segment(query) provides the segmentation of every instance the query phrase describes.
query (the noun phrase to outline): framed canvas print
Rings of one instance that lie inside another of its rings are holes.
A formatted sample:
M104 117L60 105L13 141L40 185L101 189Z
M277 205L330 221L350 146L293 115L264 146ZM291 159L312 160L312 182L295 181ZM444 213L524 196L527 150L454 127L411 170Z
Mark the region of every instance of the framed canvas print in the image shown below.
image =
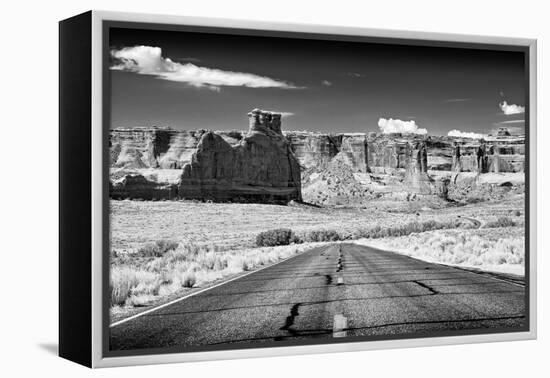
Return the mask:
M535 40L239 21L91 11L60 22L60 356L88 366L96 367L526 339L536 338L536 159L536 44Z

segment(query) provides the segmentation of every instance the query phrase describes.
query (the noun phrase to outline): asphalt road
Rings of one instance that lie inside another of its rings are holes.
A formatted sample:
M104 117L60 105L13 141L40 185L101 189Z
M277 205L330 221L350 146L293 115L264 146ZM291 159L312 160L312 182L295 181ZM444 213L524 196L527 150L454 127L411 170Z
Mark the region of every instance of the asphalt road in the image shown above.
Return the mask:
M435 331L521 327L525 325L524 287L519 284L463 270L425 262L398 254L353 244L337 244L312 249L298 256L110 328L110 349L117 350L152 348L170 348L248 342L256 343L308 338L327 338L353 336L429 334Z

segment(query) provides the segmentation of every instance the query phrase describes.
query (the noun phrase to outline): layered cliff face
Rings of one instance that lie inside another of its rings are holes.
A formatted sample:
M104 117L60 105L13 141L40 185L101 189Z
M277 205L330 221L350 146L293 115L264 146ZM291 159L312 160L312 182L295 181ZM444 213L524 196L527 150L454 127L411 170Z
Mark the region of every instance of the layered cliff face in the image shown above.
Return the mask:
M515 173L524 171L525 149L525 140L523 136L498 135L496 136L490 136L485 139L453 138L454 137L429 137L427 141L429 169L435 170L459 172L494 173L504 173L506 172Z
M169 149L170 135L170 130L166 130L154 128L135 128L131 129L125 129L113 130L110 136L111 166L116 167L135 168L158 167L157 156Z
M456 178L472 174L524 172L524 137L500 133L485 140L410 134L327 134L291 131L282 132L280 115L256 110L249 114L249 131L180 131L163 128L114 129L111 133L111 196L115 198L189 198L231 201L280 202L303 198L307 202L330 205L343 202L346 196L354 203L360 203L380 195L403 193L462 198L464 190L474 190L472 185L459 185Z
M368 146L366 134L361 134L342 134L340 149L338 155L340 155L342 160L356 172L367 173L369 169L368 166Z
M367 141L366 134L361 133L353 134L326 134L303 132L290 131L284 133L289 143L294 154L300 163L301 167L306 170L316 167L327 164L337 155L353 169L360 172L367 172Z
M425 142L427 154L427 166L429 170L472 172L523 172L525 151L524 138L504 135L487 138L484 142L485 150L478 162L479 147L483 144L480 140L462 138L392 134L328 134L288 131L283 133L294 155L304 170L330 162L339 153L348 165L358 172L390 173L407 168L408 146L418 142ZM138 169L143 168L182 169L190 160L206 130L186 131L151 127L149 128L122 128L112 130L110 137L111 167L116 168ZM243 139L246 133L239 131L216 131L228 144L235 146Z
M328 163L339 151L339 147L341 143L341 137L337 137L327 134L289 131L284 133L295 156L298 160L303 169L309 169L318 165Z
M420 143L425 143L425 137L414 134L405 135L397 134L370 134L367 143L367 166L371 172L380 173L393 173L399 169L407 169L411 158L411 146Z
M120 128L112 130L110 136L111 166L115 168L146 168L179 169L191 161L191 157L196 150L200 140L206 132L205 130L183 131L166 128L148 127L150 128ZM241 131L222 131L217 133L232 146L239 143L243 136Z

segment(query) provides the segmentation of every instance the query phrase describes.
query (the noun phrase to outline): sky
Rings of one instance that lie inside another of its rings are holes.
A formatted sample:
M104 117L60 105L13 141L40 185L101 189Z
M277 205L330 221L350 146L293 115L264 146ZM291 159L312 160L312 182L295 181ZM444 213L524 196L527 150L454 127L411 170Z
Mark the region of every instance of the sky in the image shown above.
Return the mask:
M111 127L164 126L178 129L247 130L247 111L257 108L283 113L283 130L304 130L322 132L410 132L440 135L463 133L486 134L500 126L514 127L522 132L524 126L525 96L524 55L520 52L397 45L290 38L258 37L219 34L111 28L110 40Z

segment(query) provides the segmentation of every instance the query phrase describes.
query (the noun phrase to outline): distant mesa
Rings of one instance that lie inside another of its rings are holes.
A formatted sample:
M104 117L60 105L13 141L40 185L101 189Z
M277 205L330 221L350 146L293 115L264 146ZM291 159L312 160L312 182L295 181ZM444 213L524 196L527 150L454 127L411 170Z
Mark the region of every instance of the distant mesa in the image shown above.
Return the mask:
M280 113L254 109L248 113L248 131L179 130L159 127L122 128L111 130L110 138L111 168L111 198L172 199L190 199L239 202L284 203L293 200L317 201L331 195L327 188L334 188L340 197L345 195L337 186L359 193L361 184L357 182L346 186L337 176L342 175L352 180L368 182L368 190L403 191L420 195L445 195L447 190L441 178L447 174L468 173L477 174L524 171L525 145L524 135L513 135L505 128L501 127L493 134L482 139L409 133L317 133L302 131L283 131ZM383 177L383 182L376 184L377 177ZM331 179L331 183L319 183ZM309 196L316 192L314 200Z

